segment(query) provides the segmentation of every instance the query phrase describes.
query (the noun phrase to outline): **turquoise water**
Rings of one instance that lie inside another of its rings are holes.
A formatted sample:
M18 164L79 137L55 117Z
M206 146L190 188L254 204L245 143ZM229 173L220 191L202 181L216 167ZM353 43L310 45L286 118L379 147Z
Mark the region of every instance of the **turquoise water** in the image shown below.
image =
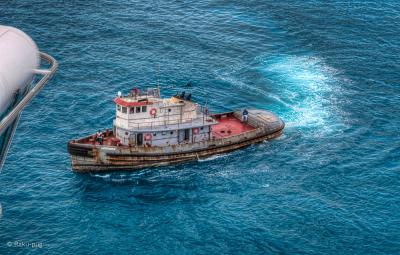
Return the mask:
M24 112L6 164L0 176L0 200L2 211L0 222L0 254L325 254L400 254L400 174L399 169L400 147L400 56L400 6L398 1L245 1L48 1L17 0L0 2L0 23L18 27L32 36L42 50L54 56L61 63L57 75ZM276 140L198 162L128 173L114 173L98 175L83 175L72 173L66 147L67 140L89 134L101 128L111 127L114 113L113 98L118 90L127 91L133 87L148 87L156 85L159 79L163 96L170 96L183 89L187 81L192 81L191 93L196 101L209 104L214 112L244 107L273 110L288 123L284 135Z

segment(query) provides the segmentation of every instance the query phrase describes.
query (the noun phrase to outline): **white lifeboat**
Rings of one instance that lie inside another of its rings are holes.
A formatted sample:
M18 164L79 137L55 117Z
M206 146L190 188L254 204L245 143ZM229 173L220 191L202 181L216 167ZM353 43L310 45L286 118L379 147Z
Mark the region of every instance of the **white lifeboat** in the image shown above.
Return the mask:
M15 100L15 92L24 90L31 82L34 74L34 70L38 69L40 62L40 57L38 48L32 39L23 32L13 27L3 26L0 25L0 101L0 116L9 108L10 104Z
M40 52L34 41L25 33L15 28L7 26L0 25L0 171L3 164L16 129L19 117L23 109L40 91L51 78L57 68L57 61L47 54ZM42 60L50 64L49 69L43 70L39 69ZM33 84L34 78L38 75L42 76L37 83Z

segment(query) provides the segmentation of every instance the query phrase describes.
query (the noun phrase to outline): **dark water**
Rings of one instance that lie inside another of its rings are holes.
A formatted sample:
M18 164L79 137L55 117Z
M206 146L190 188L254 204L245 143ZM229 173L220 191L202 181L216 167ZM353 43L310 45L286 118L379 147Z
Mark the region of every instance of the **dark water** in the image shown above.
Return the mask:
M16 0L0 2L0 23L18 27L32 36L42 50L51 54L60 62L60 69L55 78L24 112L6 164L0 176L0 200L3 210L0 222L0 254L294 254L400 254L400 54L400 5L398 1L108 1L38 1ZM195 100L204 103L207 97L213 111L222 111L233 108L252 107L272 110L281 116L287 124L284 136L277 140L250 147L244 150L198 162L131 173L116 173L100 175L81 175L72 173L65 143L70 139L89 134L100 128L111 127L114 111L112 99L118 90L126 91L136 86L147 87L155 85L158 79L164 88L163 96L175 94L190 80L194 85L191 89ZM39 243L41 248L25 247Z

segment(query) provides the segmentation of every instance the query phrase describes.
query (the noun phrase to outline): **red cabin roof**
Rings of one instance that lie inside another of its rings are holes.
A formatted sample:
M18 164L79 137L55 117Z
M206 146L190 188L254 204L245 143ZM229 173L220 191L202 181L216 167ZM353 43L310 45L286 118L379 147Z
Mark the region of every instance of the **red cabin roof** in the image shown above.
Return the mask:
M122 106L127 107L139 106L150 105L154 103L147 101L134 102L130 102L126 101L122 98L118 97L117 96L114 100L115 103Z

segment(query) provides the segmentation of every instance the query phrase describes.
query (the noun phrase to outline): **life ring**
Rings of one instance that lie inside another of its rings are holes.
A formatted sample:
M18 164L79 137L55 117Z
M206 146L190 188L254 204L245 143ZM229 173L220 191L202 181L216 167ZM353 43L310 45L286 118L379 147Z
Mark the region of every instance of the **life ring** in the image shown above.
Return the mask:
M199 128L193 128L193 134L198 134L199 132Z
M155 116L157 113L157 109L156 108L152 108L149 113L150 113L151 116Z
M147 141L150 141L152 139L152 135L150 134L146 134L144 138L146 142Z

